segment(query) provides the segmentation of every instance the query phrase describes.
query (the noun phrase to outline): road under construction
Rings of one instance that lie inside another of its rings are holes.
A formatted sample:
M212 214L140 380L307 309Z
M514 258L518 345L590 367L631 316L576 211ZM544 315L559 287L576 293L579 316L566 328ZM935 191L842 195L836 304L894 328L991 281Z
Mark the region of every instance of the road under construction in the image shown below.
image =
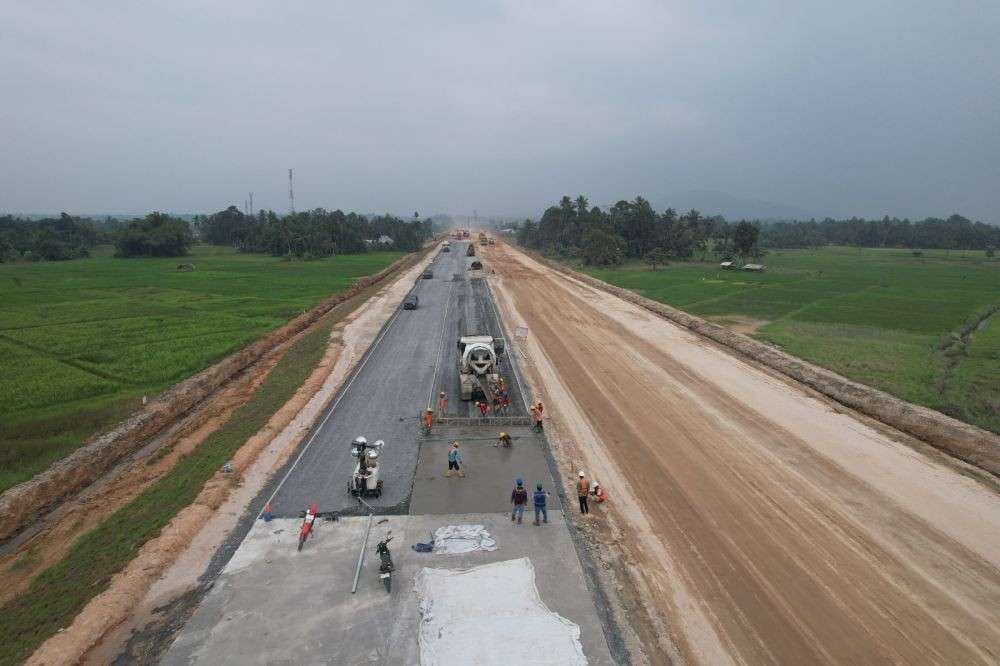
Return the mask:
M417 310L398 310L389 320L284 469L246 510L251 519L217 557L225 561L212 587L175 634L161 660L173 664L202 663L419 663L419 604L412 581L424 567L457 569L527 557L532 564L539 596L548 609L579 627L581 648L591 664L615 663L608 643L617 644L605 605L594 601L602 594L593 565L562 514L561 483L553 479L556 468L543 437L530 428L522 377L505 353L498 368L512 400L507 414L482 418L474 402L460 400L457 338L471 334L505 337L482 270L471 270L464 242L455 242L450 252L439 253L428 267L433 277L416 279L412 292L420 298ZM457 555L413 552L411 544L428 541L436 528L457 524L482 524L497 541L498 550ZM349 445L357 435L386 442L379 456L384 492L361 503L346 490L355 464ZM510 522L510 492L516 476L550 490L550 523L541 527ZM372 545L391 533L395 568L391 595L382 588ZM301 512L313 501L328 519L320 522L300 553L295 548ZM446 413L427 434L421 432L420 416L429 405L436 409L440 391L447 393ZM460 441L465 477L445 478L447 451L455 440ZM369 525L368 511L376 513L355 595L351 592L359 552ZM493 446L501 429L513 436L512 448ZM271 522L256 519L266 502L275 517Z
M170 637L162 661L173 664L235 662L418 663L422 654L418 636L422 614L411 583L425 567L461 568L524 557L533 563L539 596L548 608L579 628L583 652L590 663L995 663L1000 656L1000 498L996 479L837 404L795 382L647 311L553 269L504 243L475 248L486 270L470 271L463 243L453 241L453 251L435 257L432 278L416 281L419 309L393 314L291 460L249 506L244 527L217 556L214 585ZM456 339L471 332L505 337L507 353L500 370L513 395L511 415L504 421L480 420L474 406L459 399ZM377 584L378 560L370 552L361 569L357 595L350 588L369 518L345 488L353 467L348 444L357 435L383 440L383 496L369 500L376 514L372 540L392 532L398 576L389 595ZM461 523L483 524L498 541L497 551L448 556L410 550L440 526ZM516 475L552 489L550 524L540 528L509 521L509 492ZM565 497L580 466L602 481L612 499L585 518ZM301 511L311 502L339 519L322 522L301 553L294 549ZM443 389L448 395L447 417L421 436L418 417ZM527 426L526 398L546 401L545 436ZM444 478L447 449L458 439L467 476ZM492 446L499 428L514 435L511 450ZM277 518L269 523L256 518L267 501Z

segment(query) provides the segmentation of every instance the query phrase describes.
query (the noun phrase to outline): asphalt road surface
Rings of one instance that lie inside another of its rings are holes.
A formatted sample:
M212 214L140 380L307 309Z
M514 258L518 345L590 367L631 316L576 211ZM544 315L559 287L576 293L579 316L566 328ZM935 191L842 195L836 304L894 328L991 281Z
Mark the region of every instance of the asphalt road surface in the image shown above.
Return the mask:
M361 509L347 489L356 461L350 454L350 443L357 435L365 436L370 442L380 439L386 443L380 457L383 492L381 498L367 498L367 502L384 513L407 512L418 454L420 435L420 416L429 404L436 408L438 391L448 392L448 415L473 416L474 405L459 400L457 340L462 333L501 334L485 281L467 269L472 260L466 256L466 242L453 242L451 252L438 254L431 264L433 279L418 279L413 290L419 296L419 308L409 311L401 310L389 320L365 357L323 415L315 436L307 439L271 503L275 516L295 517L314 501L320 510L347 513ZM500 366L511 393L512 414L524 414L516 383L505 363Z

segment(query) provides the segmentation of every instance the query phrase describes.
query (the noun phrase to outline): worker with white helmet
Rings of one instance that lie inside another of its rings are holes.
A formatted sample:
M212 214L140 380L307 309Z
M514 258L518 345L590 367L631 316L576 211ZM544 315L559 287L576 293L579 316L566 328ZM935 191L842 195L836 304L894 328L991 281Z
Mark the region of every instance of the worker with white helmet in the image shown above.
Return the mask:
M585 514L589 513L588 501L588 497L590 493L590 484L583 470L578 471L577 491L579 504L581 513Z

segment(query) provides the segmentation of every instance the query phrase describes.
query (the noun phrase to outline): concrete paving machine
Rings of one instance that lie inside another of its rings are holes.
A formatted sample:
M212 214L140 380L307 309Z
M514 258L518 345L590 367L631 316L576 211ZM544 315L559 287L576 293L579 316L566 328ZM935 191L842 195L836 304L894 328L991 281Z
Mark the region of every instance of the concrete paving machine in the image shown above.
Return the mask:
M460 399L467 401L477 397L487 400L493 395L494 388L499 382L499 361L504 352L503 340L487 335L462 336L458 342L460 357L459 363L460 379Z
M348 490L353 496L370 497L380 497L382 490L382 481L379 477L380 470L379 459L379 453L385 442L379 439L370 445L365 437L359 436L351 442L351 453L357 460L353 476L348 482Z

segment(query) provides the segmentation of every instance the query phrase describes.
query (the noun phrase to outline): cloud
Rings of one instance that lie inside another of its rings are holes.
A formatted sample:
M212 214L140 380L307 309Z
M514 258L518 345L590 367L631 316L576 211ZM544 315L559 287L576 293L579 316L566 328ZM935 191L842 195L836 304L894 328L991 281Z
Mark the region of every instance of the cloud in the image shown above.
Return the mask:
M213 210L241 200L252 189L259 204L284 209L286 168L295 167L299 206L363 210L533 213L565 193L605 201L642 194L656 201L690 189L720 190L832 214L923 216L954 211L1000 222L996 183L1000 178L1000 5L967 0L951 3L784 2L691 2L570 3L334 3L176 2L156 7L124 2L8 3L0 6L0 85L6 101L0 109L0 210L32 211Z

